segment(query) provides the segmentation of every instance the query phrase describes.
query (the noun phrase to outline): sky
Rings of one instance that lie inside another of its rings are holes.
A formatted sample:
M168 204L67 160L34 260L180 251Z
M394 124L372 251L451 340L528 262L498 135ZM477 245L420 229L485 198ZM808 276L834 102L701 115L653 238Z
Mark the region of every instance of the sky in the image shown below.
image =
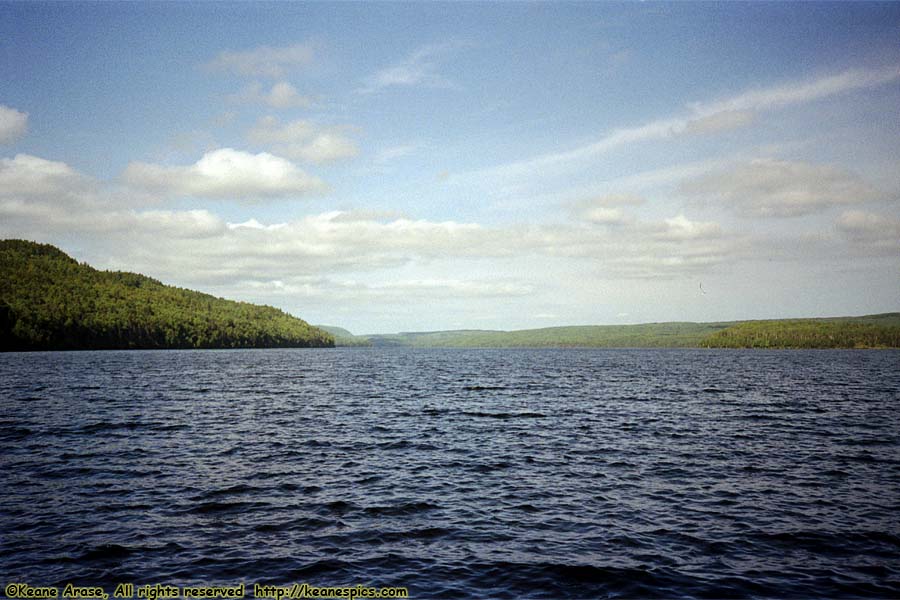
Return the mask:
M163 282L234 299L275 306L312 323L342 326L357 334L453 329L518 329L570 325L858 315L900 310L900 3L330 3L0 3L0 236L50 243L96 268L140 272Z

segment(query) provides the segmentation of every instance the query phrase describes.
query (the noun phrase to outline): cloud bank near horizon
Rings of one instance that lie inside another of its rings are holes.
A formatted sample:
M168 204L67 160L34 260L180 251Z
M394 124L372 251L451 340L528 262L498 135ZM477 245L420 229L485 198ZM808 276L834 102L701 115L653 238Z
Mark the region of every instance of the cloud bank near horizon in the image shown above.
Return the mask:
M200 122L187 112L176 133L206 140L203 148L157 146L114 154L95 150L98 160L123 164L116 172L94 175L80 155L54 151L47 123L55 122L38 101L0 103L0 235L50 242L99 267L139 271L170 283L279 306L313 321L337 323L367 332L481 326L512 328L554 324L679 319L720 320L797 314L784 303L801 296L798 312L817 315L876 310L900 296L900 246L898 145L891 111L900 79L900 62L775 75L759 65L728 90L709 84L705 100L694 100L704 87L654 99L653 108L604 108L600 135L585 135L588 115L574 107L584 82L556 72L571 97L546 95L555 111L535 116L511 90L473 87L474 78L503 73L481 44L461 37L388 47L343 76L340 45L302 41L278 44L224 44L195 59L189 77L209 87ZM600 56L606 76L628 87L628 68L651 59L637 46L612 70L605 45ZM542 58L577 69L583 50L562 46L559 55ZM766 295L753 287L785 290ZM709 293L696 298L699 281Z

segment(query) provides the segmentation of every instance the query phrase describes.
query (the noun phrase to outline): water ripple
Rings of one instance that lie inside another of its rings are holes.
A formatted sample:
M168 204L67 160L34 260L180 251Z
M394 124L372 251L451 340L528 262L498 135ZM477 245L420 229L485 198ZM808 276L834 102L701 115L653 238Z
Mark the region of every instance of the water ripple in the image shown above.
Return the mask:
M0 356L0 576L37 585L192 584L250 582L406 586L414 598L778 597L899 597L900 584L900 422L895 418L900 391L900 353L827 351L583 350L462 350L342 349L316 350L31 353Z

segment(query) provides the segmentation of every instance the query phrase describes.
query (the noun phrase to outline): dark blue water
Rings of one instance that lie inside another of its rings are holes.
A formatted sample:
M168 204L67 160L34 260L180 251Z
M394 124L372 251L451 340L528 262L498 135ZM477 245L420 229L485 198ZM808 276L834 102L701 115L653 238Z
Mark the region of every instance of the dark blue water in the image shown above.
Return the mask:
M498 350L323 349L317 350L107 352L0 354L0 584L62 585L71 582L111 587L120 582L172 584L298 583L408 587L412 598L513 598L682 597L900 597L900 351Z

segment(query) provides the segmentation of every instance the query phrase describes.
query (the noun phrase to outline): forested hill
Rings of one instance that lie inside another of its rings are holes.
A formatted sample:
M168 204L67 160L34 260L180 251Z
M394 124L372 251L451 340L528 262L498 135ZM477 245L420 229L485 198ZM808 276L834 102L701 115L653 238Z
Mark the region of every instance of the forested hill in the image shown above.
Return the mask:
M336 346L372 346L372 342L368 338L354 335L349 331L341 327L317 324L315 326L333 335Z
M885 313L876 315L813 319L792 319L744 322L714 333L703 340L703 344L708 347L751 348L900 348L900 313Z
M154 279L134 273L101 271L77 262L54 246L19 240L0 240L0 350L76 349L187 348L333 347L333 336L275 308L221 299L210 295L165 285Z
M366 339L372 346L515 348L561 347L604 348L695 348L716 347L741 348L900 348L900 312L865 316L757 321L696 323L678 322L624 325L555 327L513 331L467 330L422 332L352 336L356 346ZM336 345L344 345L345 337L336 337Z

